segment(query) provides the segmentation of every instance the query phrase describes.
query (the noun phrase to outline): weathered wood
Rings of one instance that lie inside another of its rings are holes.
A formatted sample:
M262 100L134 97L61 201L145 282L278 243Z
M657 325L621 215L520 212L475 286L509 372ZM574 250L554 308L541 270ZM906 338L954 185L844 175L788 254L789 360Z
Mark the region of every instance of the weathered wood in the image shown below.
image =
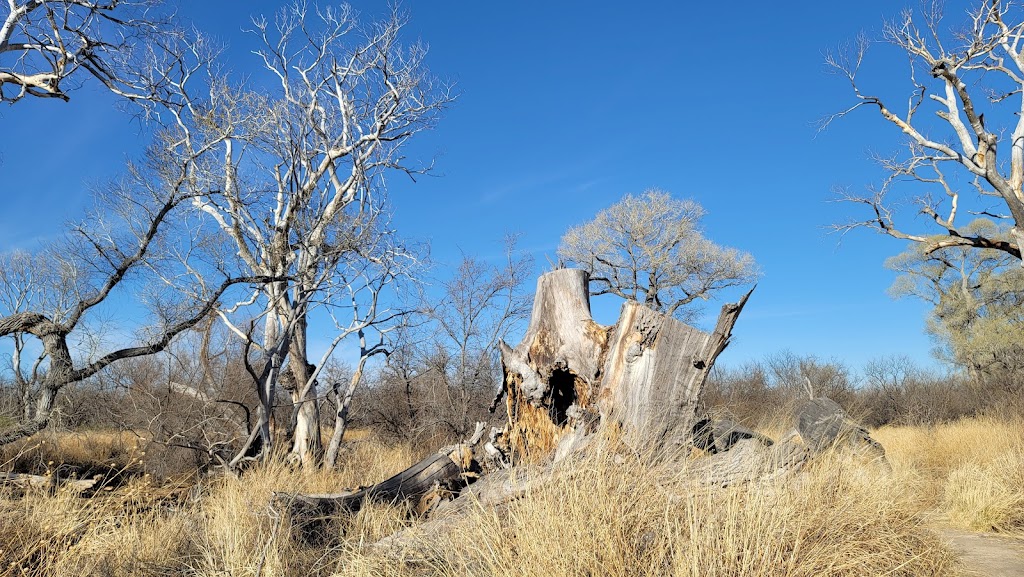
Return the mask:
M93 488L97 483L98 479L77 479L61 478L56 475L43 476L10 472L0 472L0 483L13 485L26 489L34 489L50 491L54 491L59 488L65 488L75 492L83 492Z
M774 444L771 439L749 428L739 424L727 418L717 418L706 416L698 420L693 427L693 445L697 448L713 454L729 451L736 443L744 439L755 439L767 446Z
M340 514L350 514L358 512L367 501L409 505L414 513L423 514L440 503L442 498L457 494L476 473L471 445L463 444L452 447L446 452L433 454L395 475L374 485L340 493L326 494L298 494L277 492L273 495L276 503L283 504L290 514L299 537L308 542L322 541L324 524L333 517Z
M883 447L871 437L868 431L858 423L851 419L839 405L830 399L823 397L807 400L796 409L794 416L794 427L812 453L816 454L830 448L852 449L888 467Z
M638 449L676 452L687 446L692 437L700 393L717 356L728 344L733 326L750 294L737 303L724 306L713 333L705 333L636 302L624 303L617 324L610 328L596 324L591 317L586 271L564 268L540 276L533 312L525 338L513 349L501 342L508 423L501 441L516 460L540 460L554 455L560 459L585 444L586 437L596 424L613 424L621 429L624 439Z
M774 444L759 435L739 440L724 452L712 451L713 454L697 459L687 472L690 476L700 483L724 486L755 481L769 480L799 469L811 458L829 449L853 449L885 467L889 467L882 446L872 439L866 430L848 417L840 406L828 398L821 397L808 400L797 407L793 414L794 428ZM698 439L705 440L699 433Z
M505 375L506 405L510 421L503 435L503 446L518 458L542 458L551 454L565 433L574 429L584 419L584 414L592 405L603 365L609 329L594 322L590 310L587 272L576 269L560 269L542 275L539 279L529 326L523 340L513 349L503 342L499 344Z
M739 303L724 305L715 330L709 334L691 327L673 318L668 318L635 302L626 302L612 336L601 388L602 413L610 416L612 421L622 426L625 436L637 445L671 451L681 449L691 441L701 392L715 360L728 344L732 329L750 294L746 293Z
M764 480L771 480L801 467L809 457L809 452L797 436L788 436L769 446L754 438L742 439L737 442L726 452L712 454L693 461L686 471L687 475L699 484L725 486Z

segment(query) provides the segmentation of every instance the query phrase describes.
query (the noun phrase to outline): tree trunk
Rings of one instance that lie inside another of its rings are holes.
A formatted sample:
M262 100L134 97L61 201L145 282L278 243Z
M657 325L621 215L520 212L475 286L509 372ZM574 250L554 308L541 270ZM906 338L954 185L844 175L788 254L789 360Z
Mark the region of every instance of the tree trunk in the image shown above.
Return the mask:
M435 506L446 496L457 494L468 483L467 474L473 474L474 462L471 444L460 444L431 455L414 465L386 480L369 487L333 494L302 494L274 493L275 501L285 504L291 515L293 526L298 532L298 536L307 543L322 541L325 522L338 513L357 513L368 500L380 503L409 504L417 514L423 514Z
M348 385L343 393L339 382L333 385L333 391L335 395L336 407L335 424L325 457L325 468L331 469L337 465L337 459L343 437L349 423L348 417L351 403L355 391L360 383L367 358L364 354L360 359Z
M547 273L539 278L531 321L523 341L513 349L499 342L504 373L508 424L498 443L514 460L539 460L553 454L558 459L573 451L594 424L601 422L620 426L624 439L638 450L675 451L689 445L697 415L698 401L705 381L718 355L728 344L732 328L750 293L744 296L739 303L724 305L713 333L705 333L636 302L625 302L618 322L610 328L596 324L590 314L587 272L575 269L563 269Z
M292 428L292 441L291 456L307 470L313 470L318 464L323 454L320 426L320 418L317 383L311 376L315 369L308 361L307 354L306 332L307 325L305 316L300 316L295 323L289 349L289 368L290 380L288 384L282 383L289 392L293 403Z

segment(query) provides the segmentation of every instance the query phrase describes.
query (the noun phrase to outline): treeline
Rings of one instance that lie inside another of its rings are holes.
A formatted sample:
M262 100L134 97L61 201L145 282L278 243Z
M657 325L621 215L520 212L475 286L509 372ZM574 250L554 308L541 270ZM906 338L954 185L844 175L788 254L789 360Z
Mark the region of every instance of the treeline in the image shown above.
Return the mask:
M242 360L245 349L222 332L215 339L195 332L164 354L120 362L80 387L64 389L58 401L52 428L63 430L129 430L146 446L148 470L165 475L207 469L220 465L251 426L258 402ZM831 397L862 423L872 427L888 425L932 425L978 415L1024 415L1023 376L1011 372L979 379L966 373L924 366L905 356L886 356L856 368L839 360L784 352L741 365L716 367L706 385L703 410L727 416L762 430L784 426L795 405L811 395ZM384 361L368 367L351 406L352 439L370 432L377 438L429 450L470 433L477 420L499 427L505 417L503 407L490 414L488 409L500 385L501 371L496 354L484 348L445 346L436 336L416 341L411 332ZM0 381L0 419L16 420L19 412L24 411L15 381ZM334 361L320 371L323 384L350 382L354 367ZM274 422L286 434L293 425L292 404L284 399L275 407ZM328 431L340 400L330 393L321 397L321 425ZM203 388L206 370L216 372L217 390Z
M704 398L705 409L714 412L725 412L742 422L762 427L785 423L794 405L806 399L810 394L832 398L865 425L875 427L893 424L930 425L983 414L1024 415L1024 401L1021 397L1024 374L1013 372L974 374L961 370L943 370L923 365L906 356L894 355L872 360L858 370L839 360L824 360L814 356L782 352L757 361L734 367L716 367L707 383Z

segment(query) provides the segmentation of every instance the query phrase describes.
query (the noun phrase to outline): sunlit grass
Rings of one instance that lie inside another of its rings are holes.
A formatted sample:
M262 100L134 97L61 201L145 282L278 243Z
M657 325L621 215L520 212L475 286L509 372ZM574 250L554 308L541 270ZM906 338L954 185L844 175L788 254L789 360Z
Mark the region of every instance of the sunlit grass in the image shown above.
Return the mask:
M381 443L368 434L346 445L336 471L305 473L278 462L256 467L237 477L220 474L196 478L190 486L158 485L149 478L136 477L114 491L86 499L66 491L7 493L0 502L0 575L158 575L179 576L372 575L521 576L596 575L761 576L958 575L956 560L930 530L939 523L986 530L1019 531L1022 526L1021 472L1024 468L1024 433L1019 422L974 420L927 428L886 428L877 432L894 466L891 474L839 455L822 458L799 474L769 482L724 489L692 484L680 463L653 464L610 447L559 471L538 489L497 509L478 507L438 528L421 532L403 507L371 504L357 515L326 524L315 547L297 539L279 506L272 506L274 492L331 492L384 479L421 459L423 451ZM100 440L50 439L80 460L107 458L115 437ZM399 556L371 545L404 528L407 548Z

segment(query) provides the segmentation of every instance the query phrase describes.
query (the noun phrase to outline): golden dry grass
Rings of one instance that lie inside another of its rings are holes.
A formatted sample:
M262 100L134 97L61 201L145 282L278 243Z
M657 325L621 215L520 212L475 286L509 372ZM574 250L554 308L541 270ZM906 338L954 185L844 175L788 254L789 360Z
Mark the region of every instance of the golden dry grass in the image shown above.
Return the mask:
M402 508L376 505L326 527L322 545L310 547L297 542L281 516L269 506L273 492L327 492L384 479L423 457L408 447L385 445L366 435L346 446L337 471L308 474L277 464L261 466L239 477L214 476L187 487L157 486L139 477L113 492L86 499L67 493L0 496L0 575L211 576L340 575L354 577L397 575L492 576L602 575L763 576L958 575L956 560L929 530L939 516L969 527L1004 530L1020 530L1024 432L1019 422L976 420L928 428L889 428L876 435L886 446L895 470L890 474L838 455L820 460L796 477L729 489L693 486L678 465L651 465L608 450L561 470L550 483L501 510L477 508L448 530L410 535L414 545L401 560L366 546L413 524ZM68 448L86 453L102 442L67 440Z
M1020 418L1002 419L983 417L926 427L885 427L874 434L886 448L890 460L897 471L925 497L939 522L966 529L1024 533L1024 422Z
M355 554L339 566L339 574L348 577L412 574L537 577L591 575L624 576L843 576L888 575L899 576L958 575L956 559L920 521L919 503L912 493L901 490L899 478L839 457L826 459L795 478L729 489L695 486L678 466L649 466L640 460L624 463L607 455L583 460L529 496L514 502L505 510L478 509L448 533L431 532L414 537L416 553L403 559Z

